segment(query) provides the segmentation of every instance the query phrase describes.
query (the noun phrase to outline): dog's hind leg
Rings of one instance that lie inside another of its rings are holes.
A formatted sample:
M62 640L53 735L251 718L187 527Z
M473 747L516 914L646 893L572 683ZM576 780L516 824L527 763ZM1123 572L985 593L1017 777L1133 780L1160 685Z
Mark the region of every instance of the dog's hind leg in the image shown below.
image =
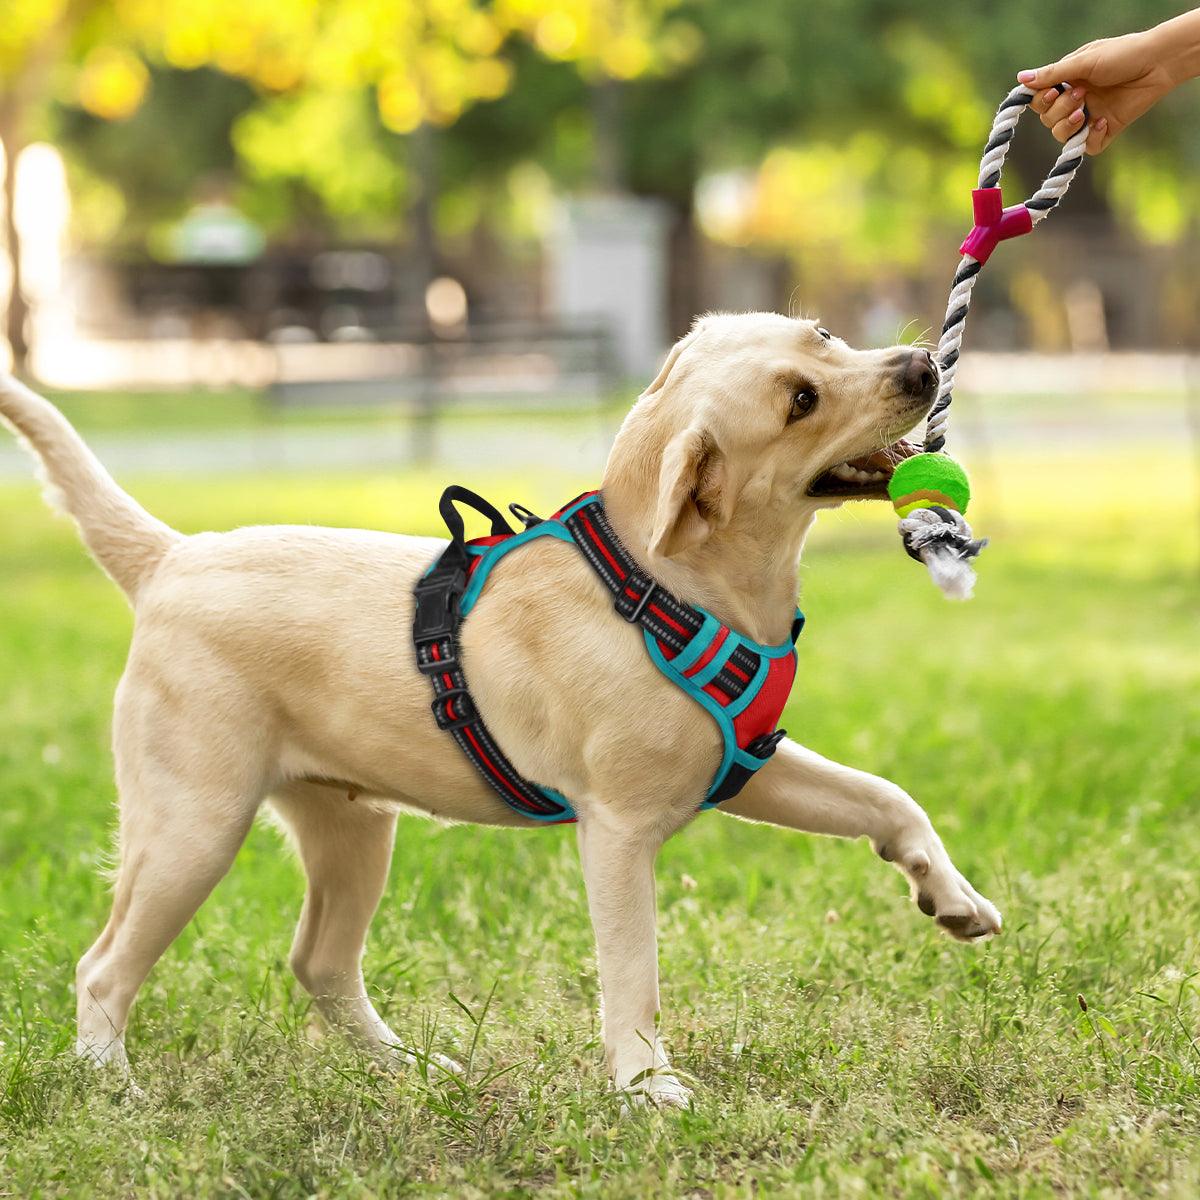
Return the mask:
M79 961L76 977L78 1054L125 1071L124 1033L130 1008L148 973L229 868L251 824L264 787L259 732L225 712L217 719L206 711L207 724L196 719L202 709L194 703L182 720L178 698L167 690L131 684L128 674L118 693L115 736L120 814L120 857L110 918L99 938Z
M324 1019L386 1065L418 1061L378 1014L367 994L361 965L366 935L387 882L398 814L361 799L349 799L350 792L326 785L296 782L274 791L269 802L295 844L307 877L307 890L289 961L300 983L311 993ZM432 1064L455 1073L459 1066L441 1055L430 1055Z
M909 880L913 897L922 911L959 940L972 941L1001 931L1000 913L958 872L926 813L905 791L889 781L829 760L789 740L783 740L770 763L755 773L740 794L721 805L726 813L791 829L846 838L868 837L879 856L901 870Z

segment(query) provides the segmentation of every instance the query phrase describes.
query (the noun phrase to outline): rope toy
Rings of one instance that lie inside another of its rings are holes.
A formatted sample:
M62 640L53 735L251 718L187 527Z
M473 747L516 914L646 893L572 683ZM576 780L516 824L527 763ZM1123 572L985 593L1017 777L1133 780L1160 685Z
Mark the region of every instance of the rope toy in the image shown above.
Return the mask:
M974 227L959 248L962 259L955 273L937 351L941 379L938 394L927 419L924 452L898 463L887 488L899 518L899 529L907 554L926 565L934 582L949 599L969 599L976 578L971 564L988 540L974 538L965 518L971 490L965 469L943 452L957 364L974 286L983 265L1000 242L1028 233L1060 203L1083 160L1090 122L1085 108L1082 127L1067 141L1040 189L1025 202L1004 208L1000 185L1001 172L1020 116L1037 93L1020 84L1009 93L997 110L980 165L978 187L972 192ZM1059 84L1061 94L1069 85Z

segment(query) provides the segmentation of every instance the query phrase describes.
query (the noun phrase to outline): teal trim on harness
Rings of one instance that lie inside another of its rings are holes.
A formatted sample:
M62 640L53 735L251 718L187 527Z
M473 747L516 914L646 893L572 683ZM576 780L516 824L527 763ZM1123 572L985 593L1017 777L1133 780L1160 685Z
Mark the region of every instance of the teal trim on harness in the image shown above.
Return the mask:
M681 672L688 670L699 660L721 627L721 622L706 611L701 628L684 650L671 661L674 668Z
M739 753L733 721L728 718L723 707L704 691L693 686L691 681L678 672L673 671L670 660L666 659L656 641L649 632L644 631L645 641L651 660L660 671L710 713L716 722L721 736L723 749L721 762L700 808L711 807L708 800L720 787L733 764L735 755Z
M599 492L581 497L552 519L563 523L581 509L589 505L598 505L601 501Z
M567 529L552 519L531 527L495 545L478 547L468 546L470 552L482 559L472 573L470 584L460 601L460 612L464 619L474 606L493 567L508 552L537 538L549 536L573 544L574 540ZM574 806L558 791L530 780L539 791L567 810L566 814L541 815L530 812L523 814L532 820L550 824L560 824L575 819Z
M548 520L507 538L498 544L479 548L480 564L473 570L470 583L460 602L460 613L464 617L468 614L479 596L491 570L499 559L512 550L542 536L551 536L574 545L574 540L568 530L553 520Z
M697 687L702 688L717 676L731 657L738 644L738 638L730 631L717 651L703 669L688 677L690 682Z
M702 809L715 807L710 798L719 790L734 763L754 773L769 761L746 753L738 746L734 719L753 702L766 679L770 668L770 660L794 652L794 647L790 640L775 646L764 646L729 629L725 642L713 661L719 664L709 675L708 667L689 678L684 673L712 642L711 634L696 654L679 669L675 664L684 658L683 654L672 660L667 659L650 633L643 631L648 652L652 661L658 669L707 711L715 720L722 738L723 751L720 765L701 805ZM702 688L717 674L739 644L761 656L760 668L740 698L727 705L721 705ZM710 620L718 630L722 624L705 610L699 609L706 618L702 633ZM803 623L803 614L797 609L797 618Z

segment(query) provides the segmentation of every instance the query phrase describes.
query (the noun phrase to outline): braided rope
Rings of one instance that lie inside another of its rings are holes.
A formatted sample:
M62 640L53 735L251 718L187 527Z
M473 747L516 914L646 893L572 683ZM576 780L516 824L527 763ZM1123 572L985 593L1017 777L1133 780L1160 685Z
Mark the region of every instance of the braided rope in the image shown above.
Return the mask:
M948 415L965 326L973 291L982 263L968 254L964 254L954 276L937 351L937 358L941 371L938 395L927 420L924 449L928 452L939 452L945 445ZM1037 93L1019 84L1008 95L998 108L980 165L978 188L998 188L1003 167L1019 118ZM1090 123L1085 112L1084 124L1064 145L1053 167L1041 186L1024 205L1035 227L1060 203L1082 162Z

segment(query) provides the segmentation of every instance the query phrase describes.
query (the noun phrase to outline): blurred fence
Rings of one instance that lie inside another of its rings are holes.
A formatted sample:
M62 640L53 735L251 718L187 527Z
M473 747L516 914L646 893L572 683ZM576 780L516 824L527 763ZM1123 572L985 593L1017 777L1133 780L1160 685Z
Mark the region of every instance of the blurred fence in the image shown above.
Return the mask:
M526 393L454 386L418 393L408 384L388 390L388 372L396 367L387 347L316 345L291 347L285 352L346 355L316 362L326 376L308 384L272 384L280 360L276 348L232 342L223 348L231 368L244 360L264 369L253 394L261 399L226 424L207 422L200 428L166 428L132 418L130 429L87 432L88 439L107 466L119 475L394 469L432 460L445 470L477 470L499 465L561 468L596 475L602 470L614 434L640 384L631 384L610 403L599 404L596 396L558 394L542 385ZM1102 447L1195 446L1200 454L1200 356L1152 354L1043 355L974 353L964 359L951 431L955 451L982 469L1010 450L1062 456ZM0 479L28 479L28 463L13 444L0 441ZM342 371L365 371L363 350L379 350L381 358L369 366L380 378L338 383ZM304 403L280 406L269 403L274 386L301 387ZM193 343L180 343L178 367L200 351ZM144 381L154 378L153 361L137 360ZM146 353L162 355L167 347L150 342ZM70 366L88 373L89 363L75 360ZM356 386L371 389L364 405ZM145 410L152 415L155 401L148 397Z
M529 403L546 400L558 405L606 403L618 388L619 374L612 331L603 325L536 322L464 327L456 336L446 336L427 329L393 330L364 343L274 342L274 370L267 397L274 406L358 406L405 402L427 409L454 401L501 400Z

